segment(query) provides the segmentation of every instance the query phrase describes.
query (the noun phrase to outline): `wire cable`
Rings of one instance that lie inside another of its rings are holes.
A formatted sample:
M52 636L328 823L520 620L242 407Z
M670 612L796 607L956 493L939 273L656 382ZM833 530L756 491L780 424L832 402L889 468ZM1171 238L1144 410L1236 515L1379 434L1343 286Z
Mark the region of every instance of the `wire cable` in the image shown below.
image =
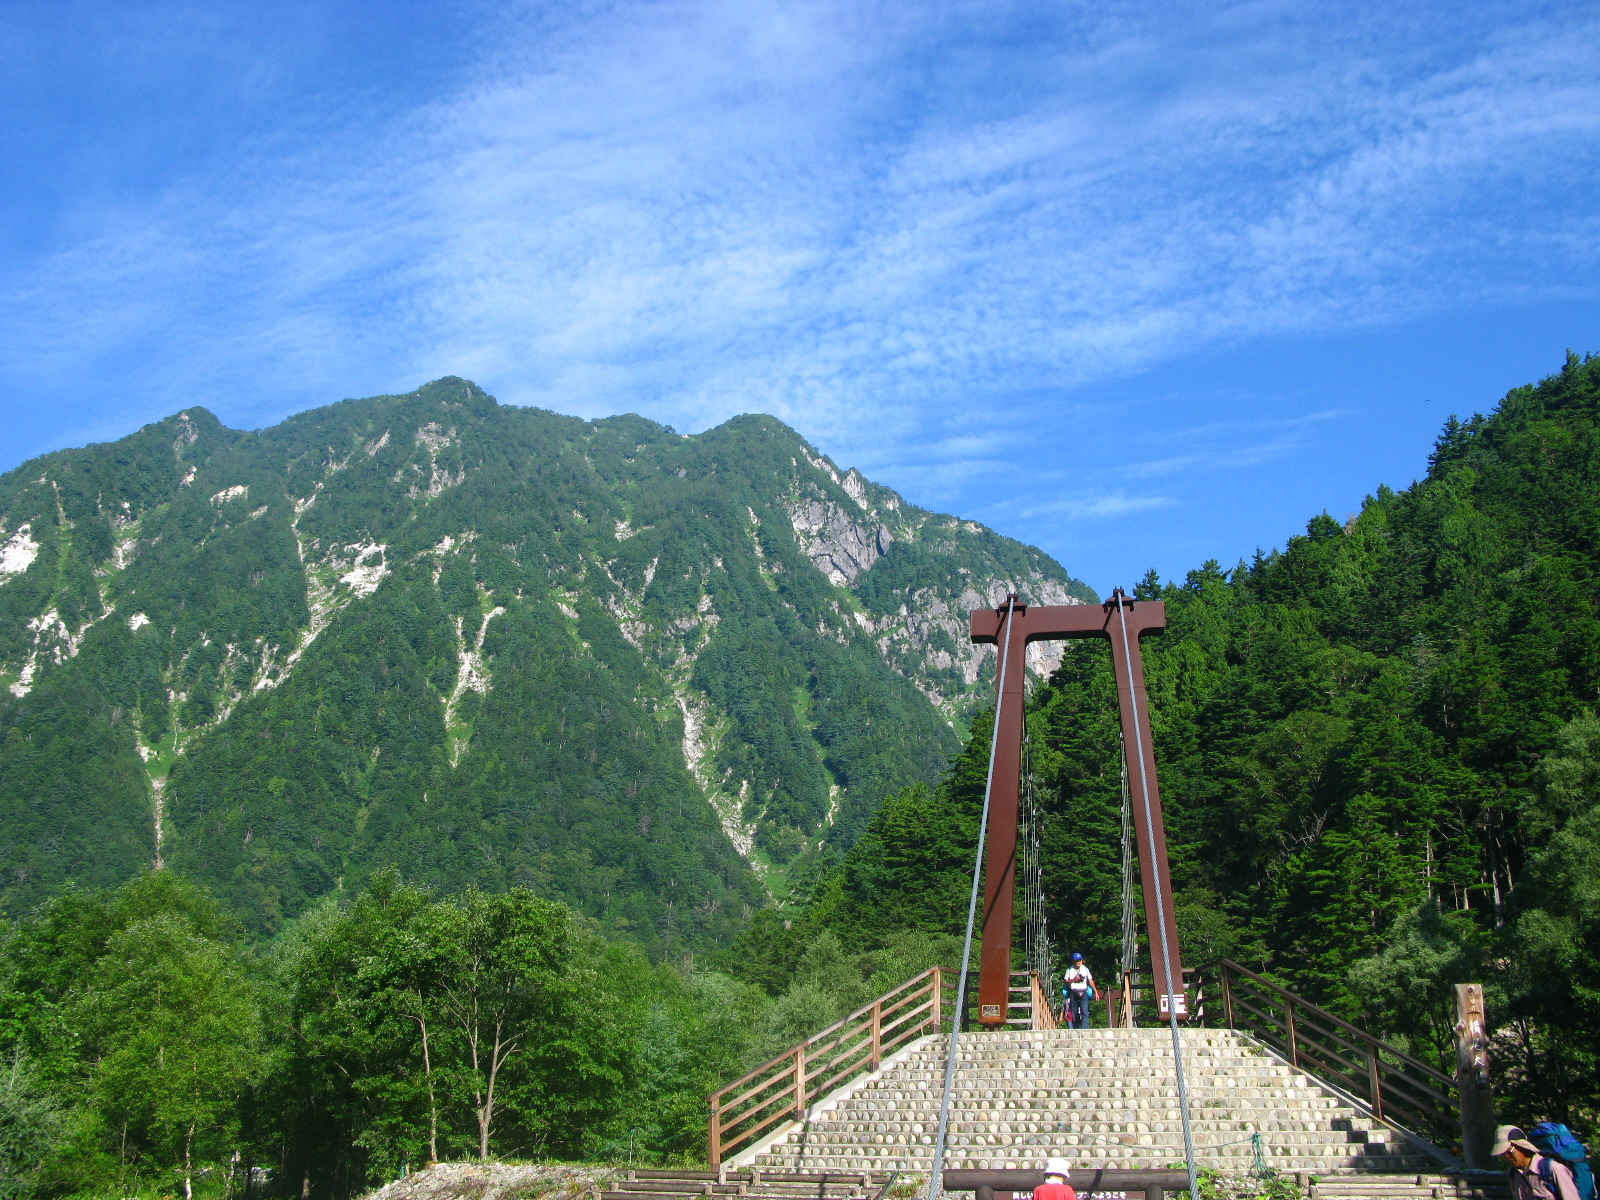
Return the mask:
M1199 1200L1196 1160L1182 1057L1176 1006L1173 1001L1177 994L1173 986L1170 951L1164 902L1159 881L1152 881L1156 905L1156 918L1162 955L1165 990L1174 1054L1174 1059L1191 1200ZM1145 831L1154 832L1148 777L1143 754L1142 737L1126 620L1127 597L1118 589L1114 596L1120 621L1123 654L1133 726L1134 750L1138 757Z
M977 847L955 1011L953 1015L928 1197L932 1200L939 1200L942 1189L942 1174L948 1135L950 1103L957 1056L957 1045L968 979L978 897L997 756L998 734L1005 691L1010 641L1009 625L1017 601L1014 593L1007 596L1004 618L1000 626L1001 648L999 677L990 755Z
M1030 734L1024 722L1022 758L1022 819L1020 843L1025 919L1024 925L1025 961L1028 970L1038 977L1047 1000L1052 999L1054 964L1042 873L1044 818L1037 801Z
M1122 751L1121 791L1122 919L1121 979L1125 989L1136 971L1138 954L1137 921L1134 893L1134 865L1131 799L1129 791L1125 744L1119 744Z

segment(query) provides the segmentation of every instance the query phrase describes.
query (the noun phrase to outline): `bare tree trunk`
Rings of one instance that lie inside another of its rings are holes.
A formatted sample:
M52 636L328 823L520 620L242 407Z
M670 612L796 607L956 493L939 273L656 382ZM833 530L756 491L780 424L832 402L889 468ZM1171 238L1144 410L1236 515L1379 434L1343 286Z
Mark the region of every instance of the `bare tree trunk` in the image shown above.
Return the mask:
M193 1200L191 1149L195 1127L192 1122L186 1132L184 1150L184 1188L186 1200Z
M427 1022L419 1018L427 1084L430 1103L430 1139L429 1166L438 1163L437 1142L437 1120L438 1114L434 1082L431 1073L431 1058Z
M487 1160L491 1124L493 1115L495 1086L500 1060L500 1044L498 1037L492 1050L487 1089L480 1122L480 1135L481 1139L480 1154L483 1159Z
M487 1161L489 1140L489 1122L491 1118L483 1089L476 1082L481 1078L480 1061L479 1027L477 1017L477 1001L474 997L473 1006L473 1018L469 1027L469 1043L474 1082L474 1105L479 1128L479 1148L480 1160Z

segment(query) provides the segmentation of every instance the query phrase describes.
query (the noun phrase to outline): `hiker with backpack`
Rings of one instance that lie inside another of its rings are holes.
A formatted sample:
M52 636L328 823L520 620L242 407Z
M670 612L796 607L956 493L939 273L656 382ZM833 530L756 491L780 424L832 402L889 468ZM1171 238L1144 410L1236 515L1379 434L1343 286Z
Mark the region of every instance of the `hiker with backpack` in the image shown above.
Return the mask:
M1095 994L1093 977L1083 960L1083 954L1076 952L1072 954L1072 965L1063 975L1067 995L1066 1022L1068 1028L1079 1029L1090 1029L1090 1003Z
M1506 1161L1513 1200L1595 1200L1594 1180L1586 1149L1565 1125L1546 1121L1527 1132L1516 1126L1500 1126L1491 1154Z
M1581 1200L1596 1200L1596 1186L1587 1148L1565 1124L1546 1120L1527 1130L1526 1136L1545 1158L1564 1164L1571 1172Z

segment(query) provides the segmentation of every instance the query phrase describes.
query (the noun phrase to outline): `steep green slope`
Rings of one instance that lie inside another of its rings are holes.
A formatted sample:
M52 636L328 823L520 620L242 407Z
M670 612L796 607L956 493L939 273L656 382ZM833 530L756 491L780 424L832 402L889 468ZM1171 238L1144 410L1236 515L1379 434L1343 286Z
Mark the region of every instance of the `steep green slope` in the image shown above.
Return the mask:
M940 773L981 688L986 657L964 641L965 610L1015 586L1039 603L1089 596L1046 556L969 523L925 512L825 460L779 421L745 416L691 438L632 415L594 422L499 405L465 380L444 379L406 396L342 402L252 434L226 430L201 409L188 410L119 442L45 456L0 480L0 894L14 911L72 882L113 883L155 857L205 881L262 931L329 891L356 886L385 861L445 890L525 884L572 903L661 952L725 939L750 910L854 840L886 792Z

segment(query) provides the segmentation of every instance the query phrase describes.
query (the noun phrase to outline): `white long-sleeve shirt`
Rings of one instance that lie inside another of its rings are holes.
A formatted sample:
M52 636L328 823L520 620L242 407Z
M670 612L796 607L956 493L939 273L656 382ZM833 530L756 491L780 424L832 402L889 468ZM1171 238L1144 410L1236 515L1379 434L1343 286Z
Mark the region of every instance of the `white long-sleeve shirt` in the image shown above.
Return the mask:
M1085 964L1079 964L1065 971L1063 978L1068 988L1074 992L1083 992L1093 985L1093 976Z

